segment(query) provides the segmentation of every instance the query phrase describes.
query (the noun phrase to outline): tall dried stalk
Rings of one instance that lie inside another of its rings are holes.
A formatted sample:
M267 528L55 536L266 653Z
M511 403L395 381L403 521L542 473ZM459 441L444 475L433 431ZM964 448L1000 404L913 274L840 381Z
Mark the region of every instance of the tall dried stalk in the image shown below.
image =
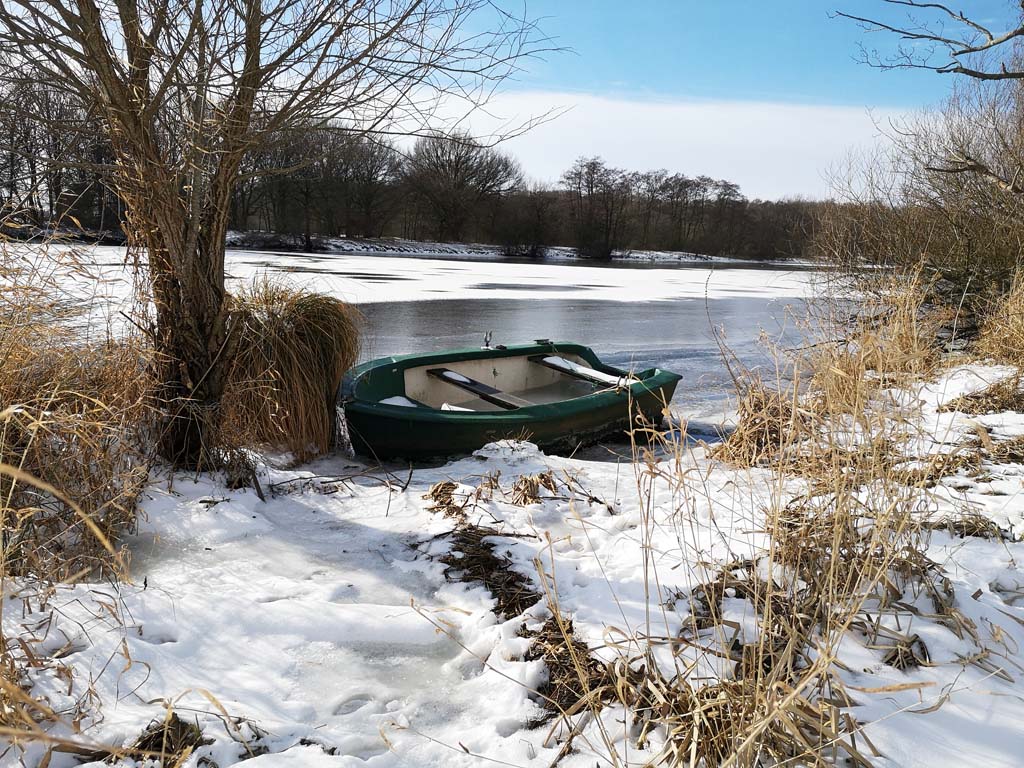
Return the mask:
M1024 274L1018 272L1010 289L992 304L977 343L977 351L982 355L996 361L1024 368Z
M148 478L153 417L148 398L151 387L148 346L131 333L95 340L81 328L92 307L72 292L81 280L93 280L89 265L72 250L56 246L40 248L0 243L0 562L0 578L5 598L0 603L1 619L8 589L15 586L43 602L48 584L72 582L83 577L120 576L125 565L116 546L119 534L134 524L137 500ZM38 722L55 720L56 715L32 695L25 666L48 664L47 659L31 657L29 647L0 635L0 728L38 736Z
M935 328L915 281L891 285L882 303L865 308L847 343L810 344L793 370L777 378L788 386L774 391L761 384L746 390L736 431L711 453L741 471L752 466L748 492L731 491L731 506L707 480L716 467L693 455L680 433L640 427L634 433L637 496L641 501L641 541L651 541L655 528L663 525L666 500L675 508L675 525L692 586L665 600L666 553L644 546L643 570L649 608L648 623L633 633L608 632L618 655L601 690L623 706L638 746L656 747L650 765L758 768L778 764L812 766L843 764L867 768L878 755L860 724L845 710L854 704L841 679L840 644L854 638L870 647L886 646L883 662L905 668L928 658L922 642L886 631L882 617L905 617L904 591L927 594L942 621L956 622L956 610L940 569L925 557L930 482L948 466L944 457L929 457L911 472L903 441L919 415L883 396L887 387L910 384L937 364ZM720 515L728 513L764 538L745 541L743 534L718 532L734 553L732 561L714 561L703 551ZM624 765L613 730L601 724L602 699L591 698L585 707L597 722L610 764ZM738 600L754 618L753 631L728 619ZM682 630L665 636L669 612L680 611ZM825 338L834 342L835 327ZM708 503L713 511L697 513Z

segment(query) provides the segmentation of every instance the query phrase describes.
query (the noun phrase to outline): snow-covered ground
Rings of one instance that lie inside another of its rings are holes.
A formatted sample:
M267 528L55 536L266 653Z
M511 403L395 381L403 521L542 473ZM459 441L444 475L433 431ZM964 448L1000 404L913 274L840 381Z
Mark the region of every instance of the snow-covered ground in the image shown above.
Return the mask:
M56 591L52 622L12 598L4 615L7 630L26 638L39 659L59 648L71 680L44 665L32 673L56 709L81 709L82 736L100 744L129 742L171 702L181 715L197 721L214 741L188 762L207 754L223 767L259 752L252 766L550 766L562 747L546 727L527 727L542 711L531 691L544 680L544 664L525 659L530 643L519 630L537 626L551 604L572 619L579 637L605 658L623 637L682 637L687 623L686 596L719 563L759 554L767 544L762 518L774 495L800 492L799 481L777 482L769 469L739 471L709 458L700 446L686 452L677 484L643 479L629 463L548 457L526 443L501 443L439 468L381 472L336 455L295 470L262 468L263 503L253 490L228 490L210 477L157 479L146 496L139 533L131 539L132 583L81 585ZM848 711L878 751L877 766L1020 766L1024 731L1024 543L952 535L936 530L926 553L944 569L965 632L908 610L901 631L926 641L931 662L903 671L882 662L883 653L852 631L841 646L841 676L856 701ZM498 530L496 553L547 597L520 617L496 617L493 597L479 584L447 580L441 557L450 552L453 522L423 498L434 483L453 480L469 521ZM940 412L936 406L1008 375L1007 369L956 369L905 397L921 400L922 436L913 451L944 452L984 428L995 441L1024 435L1024 416L1010 413L976 416ZM965 504L1019 534L1024 528L1022 467L987 463L981 474L949 476L930 496L936 516ZM559 765L574 768L610 765L607 743L591 721ZM549 471L562 483L539 502L517 505L509 491L518 477ZM603 720L621 765L641 766L650 754L633 746L613 707ZM732 599L729 618L743 626L751 620L749 602ZM53 755L51 768L75 765L70 755ZM495 476L492 494L470 495ZM35 744L25 756L30 765L43 749Z

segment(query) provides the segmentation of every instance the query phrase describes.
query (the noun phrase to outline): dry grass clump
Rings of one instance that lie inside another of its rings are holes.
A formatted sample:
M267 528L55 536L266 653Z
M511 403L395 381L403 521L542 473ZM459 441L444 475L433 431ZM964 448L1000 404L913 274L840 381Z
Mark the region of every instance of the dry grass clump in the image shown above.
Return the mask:
M750 768L773 765L819 766L840 765L869 768L872 764L856 745L856 724L851 718L838 714L838 707L814 697L805 684L794 686L785 683L761 684L748 679L723 681L694 687L684 680L665 678L656 674L643 674L631 689L620 686L640 733L638 745L646 745L649 733L657 729L665 733L666 744L650 765L685 766L735 766Z
M159 758L161 765L167 768L177 768L184 765L198 748L212 743L211 739L205 738L197 723L184 721L174 712L170 712L166 718L151 723L133 745L116 757L129 757L139 760L150 758Z
M961 510L957 514L949 515L939 520L926 523L927 527L936 530L944 530L955 536L962 538L974 537L1001 541L1014 542L1020 541L1020 537L1016 535L1010 530L999 525L994 521L977 512L969 510Z
M447 566L444 576L450 580L482 584L496 600L495 614L507 618L513 618L520 615L539 601L541 597L527 577L511 567L511 559L506 556L498 556L494 537L508 536L499 530L483 526L464 524L458 526L451 535L452 551L439 560Z
M464 490L460 484L450 480L441 481L434 484L422 498L431 502L428 511L443 513L447 517L455 519L458 526L469 525L468 514L478 502L490 500L496 491L500 492L499 480L500 472L484 476L480 482L472 490Z
M1024 435L1012 438L993 442L989 446L982 445L980 451L989 462L1000 464L1024 464Z
M433 502L427 507L427 511L440 512L446 517L463 518L463 509L465 505L465 500L456 500L456 494L460 487L458 483L447 479L434 484L422 498Z
M570 717L583 711L593 711L614 698L614 675L608 665L593 657L588 646L575 636L572 621L556 613L537 630L524 630L522 634L534 642L525 656L526 660L543 659L547 669L547 677L537 692L549 714L533 726L539 725L556 717Z
M952 464L953 455L934 458L923 466L907 469L898 468L907 459L894 448L902 417L895 407L892 413L882 413L865 407L856 425L836 431L826 408L821 407L815 394L801 394L801 384L796 380L781 392L769 389L759 382L750 386L741 398L736 427L718 444L711 447L710 456L740 467L764 467L807 478L813 484L830 480L835 474L843 475L846 483L863 484L880 475L900 474L906 481L923 482L938 472Z
M56 746L53 751L72 753L81 760L91 762L102 762L114 765L123 765L126 760L143 765L155 765L164 768L182 768L199 748L213 743L212 739L206 738L197 723L186 721L169 708L165 717L150 723L131 745L123 747L83 748L71 742ZM211 761L200 758L199 765L216 765Z
M1009 291L996 300L990 308L981 327L981 332L975 346L976 351L983 356L999 362L1024 368L1024 280L1019 271Z
M0 526L5 532L2 560L7 575L34 575L60 580L109 564L110 544L122 529L133 524L137 499L148 477L148 457L137 435L148 416L148 384L142 357L132 344L111 344L96 346L78 346L62 349L21 347L0 371L0 402L7 405L0 413L0 461L10 466L0 479Z
M156 423L149 401L151 387L148 349L142 339L130 332L114 337L95 339L96 326L89 326L93 303L70 292L79 286L95 284L89 265L72 250L28 248L0 243L0 580L14 579L45 608L50 583L122 575L124 564L116 547L119 534L134 524L138 498L148 478L150 430ZM55 659L35 655L30 644L0 637L0 726L26 735L12 740L17 745L41 737L43 724L60 718L32 694L32 671L60 666Z
M334 441L336 425L335 397L345 371L355 363L359 350L359 313L352 306L338 299L265 280L256 282L231 299L236 351L230 364L222 405L221 447L267 445L288 449L299 462L328 450Z
M821 330L840 337L840 341L813 346L803 356L802 367L812 372L810 387L817 410L827 414L859 414L867 405L866 398L870 398L880 389L931 373L939 361L941 332L951 319L952 311L930 304L930 292L918 272L883 279L865 299L845 327L828 321Z
M0 528L4 533L0 564L3 574L61 580L114 565L112 543L120 530L133 523L137 498L148 476L148 456L141 433L149 422L147 348L132 335L98 342L85 342L74 324L78 314L58 277L33 269L25 253L0 249L0 380L0 470ZM42 254L49 261L67 260L66 273L75 274L74 253Z
M736 426L712 451L712 455L719 459L745 467L756 466L776 459L783 447L800 441L808 435L812 414L800 407L799 387L794 387L781 391L768 387L758 378L753 378L746 384L738 405Z
M546 497L541 495L541 489L546 490L551 494L556 494L558 490L558 482L551 470L533 475L521 475L515 482L511 491L510 503L517 506L525 506L540 502Z
M36 701L27 693L28 685L21 660L15 657L10 643L6 637L0 637L0 723L2 727L18 731L23 730L28 731L34 728L37 720L42 719Z
M920 522L927 510L925 497L913 488L881 478L864 488L859 487L859 479L836 476L830 488L820 487L814 492L798 497L769 515L772 545L771 564L785 569L790 587L788 594L797 612L822 630L830 630L836 610L842 613L851 608L858 610L877 585L889 581L893 569L912 552L919 551Z
M735 428L711 451L714 457L742 467L759 466L782 461L790 472L804 474L827 469L877 471L876 462L887 455L884 443L901 417L897 402L873 403L883 389L932 372L940 359L940 332L951 316L947 311L928 305L928 292L917 273L882 280L850 319L840 321L832 315L814 320L815 332L823 339L797 351L787 366L780 366L777 386L771 388L758 376L735 377L740 394ZM836 417L850 417L846 435L836 434ZM867 445L847 439L856 429L866 436Z

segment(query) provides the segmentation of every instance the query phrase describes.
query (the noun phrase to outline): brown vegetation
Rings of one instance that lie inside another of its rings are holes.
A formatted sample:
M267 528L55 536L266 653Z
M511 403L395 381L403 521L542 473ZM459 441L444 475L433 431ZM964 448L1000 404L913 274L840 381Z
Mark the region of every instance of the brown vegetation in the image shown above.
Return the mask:
M93 307L68 291L74 277L90 279L87 269L74 252L54 248L47 252L30 251L0 242L0 540L0 582L29 586L25 599L37 601L40 610L47 604L47 585L90 577L120 578L126 566L116 545L119 535L134 524L138 498L148 480L151 451L147 448L154 423L148 397L151 391L148 348L132 333L116 339L85 334L81 325ZM0 728L32 738L42 722L55 722L59 717L31 693L25 667L60 666L55 659L34 657L28 646L4 636L0 638Z
M263 280L232 296L231 313L238 337L227 370L220 434L217 443L220 448L251 448L261 445L287 448L299 462L326 451L334 444L336 424L336 394L344 373L355 363L359 349L359 315L355 308L335 298Z
M982 329L977 348L980 354L996 361L1024 368L1024 278L1018 273L1012 287L1001 297L993 301Z
M931 662L928 647L920 636L896 631L910 616L903 594L923 595L930 603L932 618L978 646L968 662L984 665L988 650L956 606L951 586L939 566L923 555L930 530L940 527L958 535L1007 536L998 526L967 511L932 521L928 490L938 479L963 469L974 473L1006 448L1001 443L989 450L971 444L919 457L908 452L921 419L916 399L891 396L887 389L907 386L934 372L941 361L936 331L946 316L928 302L929 293L913 275L887 283L850 322L816 327L823 336L781 365L778 388L750 378L740 400L737 427L711 454L738 467L759 467L763 475L754 482L772 493L763 513L769 547L752 557L722 566L715 576L675 596L689 630L678 640L678 669L693 669L690 653L696 652L721 671L718 681L703 684L684 675L666 680L654 664L647 664L642 640L623 643L617 688L632 717L665 727L670 738L659 758L670 764L757 766L768 760L813 765L842 761L867 767L878 754L857 721L844 711L854 702L837 674L839 641L852 635L878 654L881 662L902 670ZM668 437L660 450L678 460L657 462L649 452L640 472L641 489L657 478L677 489L683 519L687 514L686 495L703 493L681 456L688 449ZM757 637L738 640L740 629L725 618L724 598L745 601L757 617Z
M794 496L783 490L789 468L769 467L768 488L776 489L763 521L771 546L752 558L722 565L714 576L677 595L671 603L682 603L683 631L681 637L635 637L616 643L622 658L613 664L615 699L623 704L643 747L649 733L660 728L666 741L650 764L701 764L755 767L772 760L809 766L841 761L865 768L878 753L862 733L862 725L843 711L854 702L835 673L840 639L853 631L887 655L891 649L872 627L869 616L903 613L897 598L905 584L935 585L935 570L919 556L920 491L886 470L892 463L877 450L863 450L861 459L874 471L849 472L828 448L840 440L823 440L824 456L809 456L801 468L811 487L806 494ZM684 516L687 495L701 492L691 479L692 470L673 469L673 462L648 461L637 466L642 488L657 479L676 489ZM745 600L756 617L757 634L740 641L740 626L726 618L723 600ZM671 649L679 674L668 677L654 657L655 649L662 655ZM668 437L659 450L681 455L687 448ZM710 681L692 672L699 667L718 669ZM873 489L867 498L858 492L867 483Z
M834 419L846 415L879 439L888 439L888 433L901 419L900 407L893 401L873 402L884 388L904 384L933 372L941 353L939 332L949 318L948 311L928 304L929 294L916 273L874 279L874 294L866 296L850 318L836 318L836 303L828 298L812 310L823 315L810 320L810 343L781 362L775 386L767 385L760 377L747 375L736 377L741 390L735 427L712 452L718 458L742 466L804 461L800 454L805 443L817 446L816 459L822 459ZM828 445L828 455L851 458L871 440L855 446L842 441Z
M72 584L80 579L123 578L128 564L119 547L120 536L135 525L139 498L148 481L161 421L153 402L153 352L149 338L130 322L104 333L101 317L107 308L74 294L76 289L97 280L88 257L56 245L44 250L0 242L0 460L0 579L23 590L23 598L45 611L54 584ZM344 302L263 282L232 300L242 343L231 361L222 430L211 448L230 460L261 443L287 449L300 459L327 450L333 439L334 397L340 378L357 354L358 317ZM60 661L6 637L0 637L0 730L13 734L14 742L48 738L44 729L61 718L33 695L27 668L62 670ZM134 747L100 754L172 754L175 765L185 761L201 734L176 717L148 731ZM81 745L54 743L57 751L77 751Z
M89 340L73 325L89 309L69 295L60 280L80 267L73 252L51 251L32 259L27 252L0 245L0 341L0 526L4 534L0 564L3 574L68 580L84 572L104 571L116 564L111 544L120 530L134 522L136 500L148 476L149 455L142 432L152 425L148 397L151 385L148 369L149 353L138 337L129 334L117 339Z

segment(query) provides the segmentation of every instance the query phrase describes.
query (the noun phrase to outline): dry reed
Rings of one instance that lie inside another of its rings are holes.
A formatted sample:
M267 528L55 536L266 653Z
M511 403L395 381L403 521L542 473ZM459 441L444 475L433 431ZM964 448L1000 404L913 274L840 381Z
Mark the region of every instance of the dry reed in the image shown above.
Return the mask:
M918 458L905 453L920 415L912 398L887 397L887 388L933 373L941 358L936 333L949 315L927 306L919 281L909 279L901 292L895 283L844 329L850 335L839 343L811 344L775 390L750 377L740 399L737 427L710 455L738 466L764 468L754 484L770 489L771 501L759 511L768 544L669 600L685 604L682 635L661 638L649 628L618 643L612 688L625 708L640 747L657 735L659 745L649 764L756 767L778 764L869 766L878 753L846 709L854 704L838 674L840 642L853 636L878 655L879 662L904 670L929 662L929 652L921 637L892 631L886 624L906 625L909 617L905 594L922 595L931 603L930 617L978 645L974 663L987 664L982 642L956 608L951 586L939 567L923 555L931 528L928 488L949 471L979 464L972 449ZM635 449L639 499L653 499L656 482L671 487L682 520L702 492L682 437L650 429L661 445ZM753 638L727 619L725 600L743 601L757 621ZM954 515L943 526L968 535L999 535L981 521ZM658 594L658 563L651 559L649 580L651 594ZM643 521L655 520L653 506L642 513Z
M955 411L971 415L978 415L995 413L1007 411L1024 411L1024 393L1020 373L997 382L983 390L958 397L940 406L939 410L948 412Z
M940 331L949 319L949 311L928 305L929 294L918 273L881 279L873 294L868 295L852 317L840 321L835 318L835 304L826 300L824 317L816 317L808 324L821 339L796 352L787 363L780 363L776 387L767 386L759 376L737 376L737 385L741 390L735 427L711 453L718 458L744 468L782 460L790 465L803 458L831 466L857 464L856 455L864 446L852 446L847 435L836 434L837 417L847 416L874 440L888 440L888 431L901 421L900 406L891 399L882 404L872 403L886 387L902 385L933 372L940 358ZM819 443L810 455L806 443ZM888 455L884 450L870 453Z
M451 534L451 551L439 560L446 565L445 576L448 580L482 584L495 598L495 614L507 618L517 617L540 600L541 596L533 587L528 577L512 568L510 558L506 555L498 555L496 539L509 534L493 528L465 523L457 526Z
M0 465L0 526L3 530L2 574L65 581L80 573L106 569L115 564L110 547L118 532L134 522L136 500L147 478L149 457L142 434L149 421L147 352L144 344L132 334L96 341L84 340L65 284L60 281L80 271L76 254L67 250L36 255L47 267L31 262L25 249L0 249L0 282L6 286L0 297Z
M900 473L888 436L878 436L852 448L847 445L848 421L829 422L810 407L806 412L814 427L772 429L771 502L763 512L769 547L747 559L723 565L714 578L701 582L684 595L683 635L672 640L678 670L694 670L693 651L705 658L704 666L718 670L711 680L666 674L664 665L651 664L654 647L641 640L623 644L616 688L631 717L647 731L666 734L652 765L724 765L752 768L779 763L814 766L838 763L864 767L871 765L874 754L858 723L842 710L851 703L836 672L839 643L867 613L899 613L893 585L916 583L927 578L914 554L920 552L925 502L921 491ZM641 463L644 482L658 480L676 488L681 498L693 492L686 474L675 472L685 448L669 435L659 453L679 456L679 461L655 461L650 453ZM770 414L755 414L755 426L742 433L766 457L764 419L789 425L801 402L797 398L780 421L777 401L766 400ZM745 601L756 620L757 636L743 638L726 618L725 599ZM907 663L927 653L910 641L905 653L892 643L879 650L882 662ZM805 494L793 496L784 490L795 473L804 479ZM883 643L875 636L864 641Z
M851 318L843 325L831 318L819 323L819 331L839 340L829 343L825 342L809 347L801 356L802 368L811 372L810 384L816 409L831 415L842 413L860 415L868 406L866 400L886 386L906 384L910 380L933 372L939 360L941 332L951 319L950 310L929 303L930 292L919 271L876 279Z
M979 354L998 362L1013 365L1019 368L1024 368L1024 279L1018 271L1013 283L1008 291L992 303L981 326L981 331L975 348Z
M119 534L134 524L138 498L148 478L147 430L154 424L148 398L150 387L147 345L133 332L96 339L96 327L89 327L93 303L74 293L74 288L96 285L88 260L69 248L38 248L0 243L0 536L0 582L11 579L45 606L48 585L86 577L121 576L125 564L116 546ZM33 696L28 668L61 666L58 660L35 655L28 644L0 638L0 728L38 738L41 723L56 721L57 715Z
M266 445L288 449L298 462L327 451L335 440L336 416L335 397L343 375L356 360L359 349L359 312L341 300L261 279L232 298L233 323L237 334L236 352L230 364L222 406L221 449Z
M777 459L782 446L792 445L808 434L811 415L800 407L798 388L793 387L783 391L769 387L759 378L753 377L744 383L737 410L736 426L721 443L715 447L714 454L722 460L746 467L760 465Z

